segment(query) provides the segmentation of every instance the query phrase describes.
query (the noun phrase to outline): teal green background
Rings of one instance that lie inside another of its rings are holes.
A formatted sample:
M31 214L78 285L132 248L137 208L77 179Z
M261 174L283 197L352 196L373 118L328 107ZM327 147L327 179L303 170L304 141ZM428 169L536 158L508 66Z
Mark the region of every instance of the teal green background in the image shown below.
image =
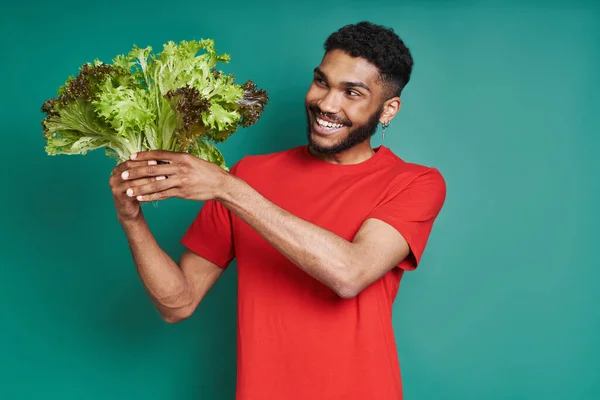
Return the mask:
M172 326L161 321L139 283L124 236L116 220L107 178L114 164L101 150L82 156L47 156L44 152L40 106L83 63L98 58L107 62L133 45L160 47L167 40L214 38L219 51L233 55L225 69L242 82L250 78L269 92L271 102L257 125L238 132L220 147L230 165L244 156L282 150L305 143L303 100L327 35L343 25L366 19L393 27L409 45L416 61L413 76L403 95L403 108L386 135L383 143L406 160L438 167L447 179L448 199L433 231L419 270L406 274L394 307L393 319L407 399L597 399L600 388L600 342L598 237L599 164L595 157L599 143L600 7L591 1L510 2L472 1L300 1L288 4L262 1L84 2L62 1L4 4L0 13L1 139L3 166L0 202L0 399L234 399L235 390L236 267L227 270L190 320ZM179 241L201 205L172 199L145 210L159 244L176 259L183 252ZM382 144L378 133L372 144Z

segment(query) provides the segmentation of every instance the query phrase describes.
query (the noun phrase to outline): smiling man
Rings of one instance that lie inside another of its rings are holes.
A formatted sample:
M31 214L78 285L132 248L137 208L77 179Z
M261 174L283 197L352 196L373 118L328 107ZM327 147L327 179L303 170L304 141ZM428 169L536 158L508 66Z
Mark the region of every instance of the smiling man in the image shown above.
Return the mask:
M157 309L166 321L173 323L188 318L234 257L238 266L238 339L237 400L287 400L397 400L402 398L401 376L391 318L392 306L404 272L417 268L434 222L444 203L446 192L445 182L437 169L403 161L386 147L372 148L370 141L380 122L385 128L401 108L400 94L410 78L413 62L408 48L392 30L365 22L344 27L326 39L325 53L306 95L308 145L273 154L244 157L227 173L215 165L186 154L155 151L141 153L116 167L110 180L119 221L125 230L140 277ZM173 197L206 202L181 241L187 247L178 265L158 246L141 213L140 202L165 199Z

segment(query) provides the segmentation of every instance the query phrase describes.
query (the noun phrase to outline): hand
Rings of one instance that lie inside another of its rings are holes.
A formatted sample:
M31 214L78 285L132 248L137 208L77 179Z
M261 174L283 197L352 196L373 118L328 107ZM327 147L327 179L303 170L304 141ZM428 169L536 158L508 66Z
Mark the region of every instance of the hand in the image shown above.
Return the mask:
M124 168L121 174L124 184L126 195L140 202L155 201L175 197L184 199L202 201L220 198L229 174L217 165L186 153L181 153L157 150L133 154L131 167Z
M155 161L151 162L145 161L133 161L129 160L119 164L113 170L109 182L112 192L113 197L119 221L130 221L139 217L141 213L140 206L138 200L134 197L129 196L127 191L132 187L137 187L148 184L164 178L160 177L148 177L140 179L130 180L124 180L121 174L125 171L156 163Z

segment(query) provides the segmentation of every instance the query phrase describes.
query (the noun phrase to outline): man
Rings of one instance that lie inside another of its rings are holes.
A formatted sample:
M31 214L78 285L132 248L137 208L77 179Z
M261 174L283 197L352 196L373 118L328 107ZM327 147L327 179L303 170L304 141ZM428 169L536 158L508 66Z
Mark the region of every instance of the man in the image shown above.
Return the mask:
M413 63L410 52L392 30L365 22L345 27L330 36L325 43L325 53L307 93L308 145L269 155L244 157L227 173L215 165L186 154L155 151L140 153L116 167L110 181L120 222L125 230L140 277L157 309L166 321L174 323L189 317L229 263L236 257L238 268L238 341L237 400L366 400L401 400L402 388L390 312L404 271L416 269L431 229L445 199L446 188L442 176L436 169L404 162L385 147L371 148L370 139L380 122L386 127L400 110L402 88L408 83ZM139 203L172 197L206 202L181 241L187 248L178 265L157 245L143 217Z

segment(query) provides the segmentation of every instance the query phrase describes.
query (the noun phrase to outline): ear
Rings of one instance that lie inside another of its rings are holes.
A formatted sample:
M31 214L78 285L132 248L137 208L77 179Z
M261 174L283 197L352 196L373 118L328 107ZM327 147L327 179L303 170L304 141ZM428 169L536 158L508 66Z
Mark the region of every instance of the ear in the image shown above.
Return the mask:
M394 97L389 99L384 103L383 107L383 111L380 117L380 122L383 123L390 122L397 114L401 107L401 99L398 97Z

